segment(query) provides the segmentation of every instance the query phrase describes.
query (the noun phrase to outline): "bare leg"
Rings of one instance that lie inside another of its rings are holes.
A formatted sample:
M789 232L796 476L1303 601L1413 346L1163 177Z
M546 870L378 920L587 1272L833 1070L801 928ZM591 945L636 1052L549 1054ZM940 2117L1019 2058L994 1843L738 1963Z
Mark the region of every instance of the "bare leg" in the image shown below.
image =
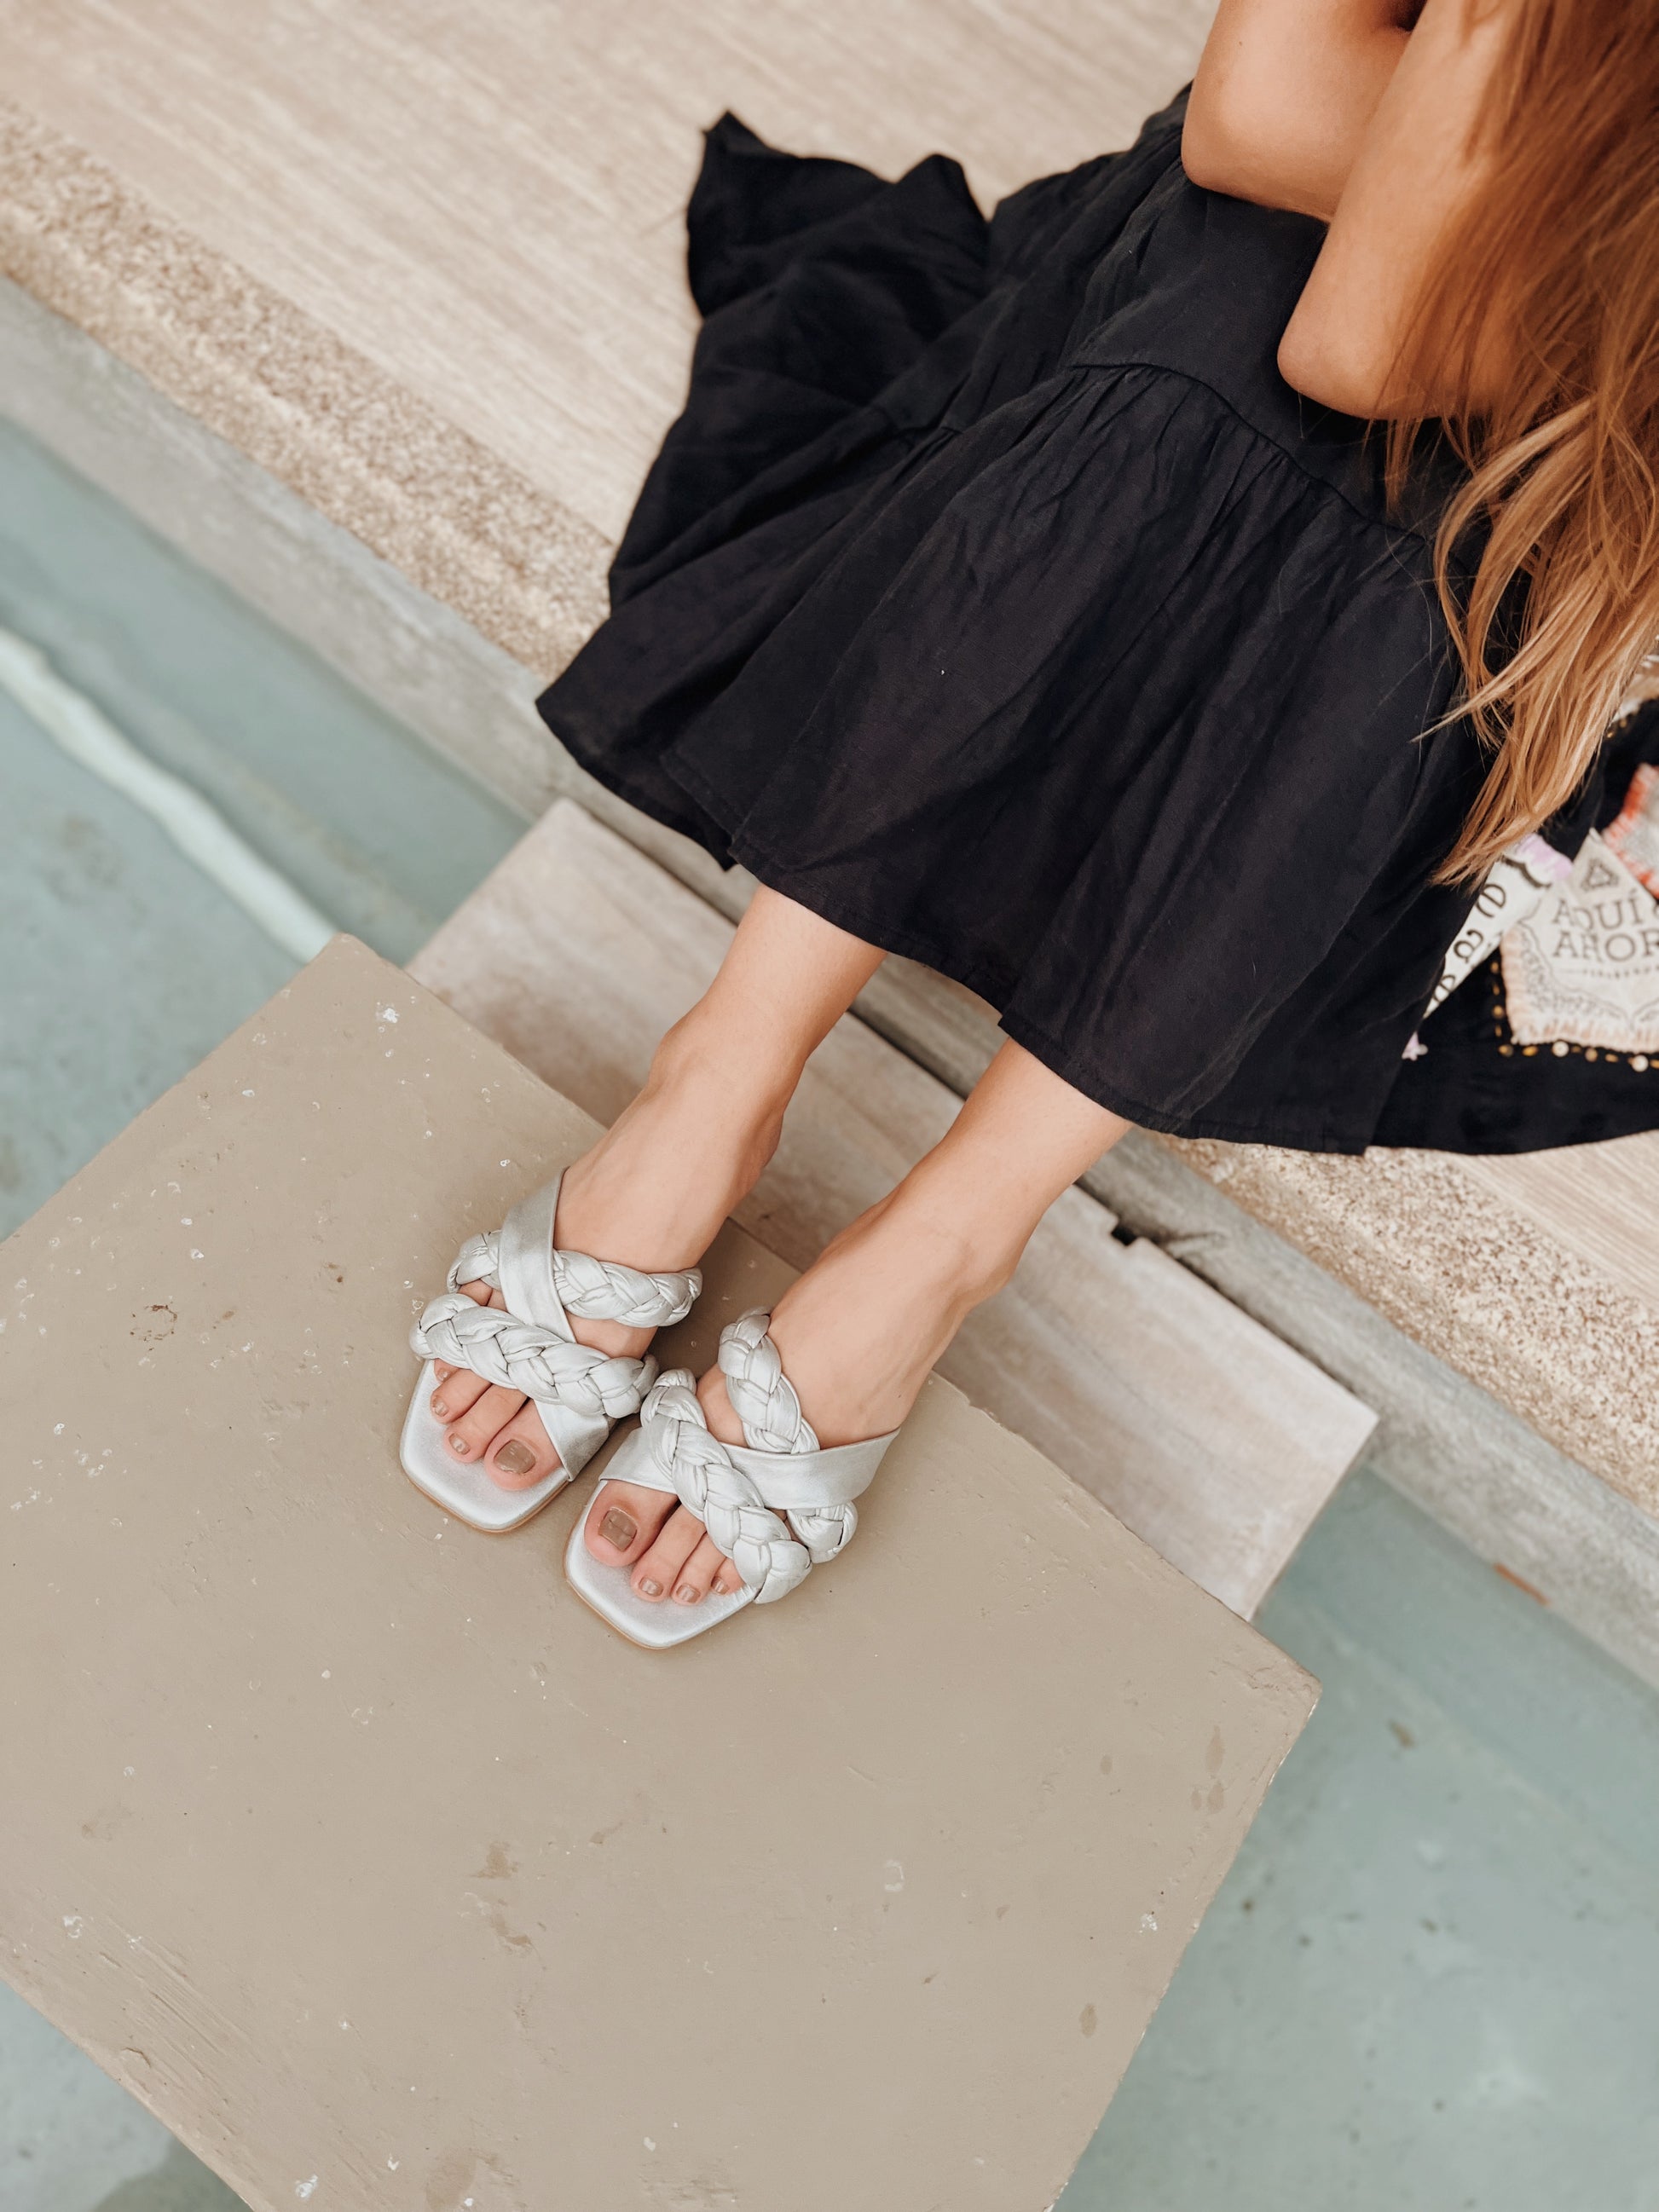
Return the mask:
M560 1245L650 1269L694 1265L735 1205L752 1187L776 1146L785 1109L811 1054L881 963L881 952L764 887L757 891L709 991L662 1039L643 1090L592 1149L565 1174L556 1232ZM459 1459L483 1463L505 1488L530 1487L556 1463L538 1415L519 1394L485 1383L465 1370L441 1368L431 1403ZM577 1337L605 1351L639 1353L650 1334L609 1322L577 1322ZM660 1521L661 1495L629 1490L625 1498L650 1501Z
M1046 1208L1130 1126L1078 1092L1018 1045L1005 1043L948 1133L885 1198L841 1233L777 1304L770 1330L808 1419L826 1446L886 1432L902 1421L927 1375L971 1309L1007 1282ZM609 1518L623 1486L605 1485L588 1516L588 1547L606 1564L631 1563L633 1586L642 1596L696 1602L710 1587L734 1590L738 1578L691 1515L659 1494L630 1490L625 1519L636 1526L627 1545L611 1540L622 1528ZM717 1368L698 1385L711 1430L729 1443L743 1441Z

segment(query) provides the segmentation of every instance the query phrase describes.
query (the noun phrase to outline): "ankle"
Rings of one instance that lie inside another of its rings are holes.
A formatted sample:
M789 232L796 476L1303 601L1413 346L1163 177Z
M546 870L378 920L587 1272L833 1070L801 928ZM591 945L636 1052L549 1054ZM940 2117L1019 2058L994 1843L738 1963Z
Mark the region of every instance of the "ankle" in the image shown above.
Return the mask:
M805 1414L826 1448L887 1432L905 1419L920 1388L975 1304L988 1291L980 1255L953 1223L902 1201L903 1186L844 1230L777 1304L769 1327L786 1373L797 1392ZM706 1377L700 1391L711 1430L729 1443L735 1434L719 1424L726 1396Z
M645 1096L715 1098L726 1103L728 1113L757 1122L780 1121L798 1085L810 1052L774 1029L750 1029L705 998L665 1032L655 1050L644 1088Z
M908 1264L954 1312L957 1321L1006 1286L1015 1273L1034 1225L1015 1209L998 1206L996 1191L940 1171L931 1156L921 1162L881 1204L882 1232L900 1243L908 1255Z
M902 1183L833 1238L807 1277L817 1291L835 1285L839 1297L849 1283L858 1285L857 1295L894 1316L904 1315L903 1334L912 1320L926 1337L939 1335L940 1350L974 1308L1001 1286L1013 1269L998 1255L992 1261L964 1224L918 1200ZM796 1302L793 1290L780 1304L780 1316Z
M647 1268L695 1265L730 1212L750 1190L776 1149L789 1093L756 1079L741 1063L714 1058L700 1036L684 1022L663 1041L642 1089L592 1148L567 1170L556 1233L568 1246ZM603 1349L637 1349L603 1343Z
M772 1158L781 1137L784 1115L799 1080L802 1063L758 1043L751 1049L697 1018L697 1009L665 1033L654 1054L644 1084L631 1111L695 1126L716 1153L731 1152L745 1191Z

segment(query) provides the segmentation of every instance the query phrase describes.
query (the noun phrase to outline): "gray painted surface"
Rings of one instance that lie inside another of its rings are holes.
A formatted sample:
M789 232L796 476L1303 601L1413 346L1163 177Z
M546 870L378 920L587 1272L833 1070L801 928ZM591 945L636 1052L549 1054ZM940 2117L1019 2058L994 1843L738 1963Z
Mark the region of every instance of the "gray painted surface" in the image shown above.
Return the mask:
M0 419L0 623L29 638L149 757L204 793L246 839L339 924L396 959L404 959L520 836L520 817L393 721L381 708ZM9 1231L287 977L293 963L179 853L155 823L58 750L8 697L0 694L0 785L6 804L9 963L0 995L0 1234Z
M1346 1484L1260 1617L1263 1630L1322 1678L1323 1698L1204 1923L1070 2188L1060 2212L1634 2212L1659 2205L1659 1698L1502 1582L1370 1473Z
M18 284L0 278L0 384L8 413L41 442L418 733L528 815L540 810L560 787L553 741L536 719L526 672L450 611L412 587L393 568L168 400L75 325L46 310Z
M1496 1577L1368 1470L1347 1483L1263 1613L1264 1631L1322 1677L1323 1699L1196 1938L1062 2204L1062 2212L1653 2212L1659 2160L1659 1902L1650 1839L1659 1830L1659 1698ZM45 2021L0 1990L0 2201L9 2212L235 2212L236 2200Z
M0 2203L7 2212L237 2212L241 2201L178 2143L165 2127L8 1987L0 1983Z

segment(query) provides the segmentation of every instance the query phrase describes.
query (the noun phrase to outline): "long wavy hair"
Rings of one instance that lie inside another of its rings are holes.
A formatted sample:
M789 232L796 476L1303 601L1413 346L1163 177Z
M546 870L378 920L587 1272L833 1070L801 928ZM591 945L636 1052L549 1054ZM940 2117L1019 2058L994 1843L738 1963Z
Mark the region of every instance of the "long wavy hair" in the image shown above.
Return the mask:
M1406 341L1407 386L1462 395L1440 415L1442 429L1469 473L1439 522L1436 580L1466 678L1462 705L1492 756L1486 779L1440 879L1469 881L1572 797L1659 631L1659 0L1487 0L1513 15L1472 152L1479 183L1446 234ZM1386 464L1392 491L1402 494L1422 415L1389 424Z

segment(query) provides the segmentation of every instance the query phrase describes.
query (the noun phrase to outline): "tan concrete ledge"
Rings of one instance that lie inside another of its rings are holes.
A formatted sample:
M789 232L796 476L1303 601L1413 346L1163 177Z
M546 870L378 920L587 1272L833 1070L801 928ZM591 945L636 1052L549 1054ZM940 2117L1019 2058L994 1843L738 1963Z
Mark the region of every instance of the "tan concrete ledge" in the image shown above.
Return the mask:
M646 462L679 401L692 326L681 273L680 210L696 161L697 129L729 104L780 143L850 155L892 173L935 146L959 152L982 197L1118 143L1188 74L1210 12L1204 0L1014 0L994 11L952 0L803 12L732 0L697 9L601 9L509 0L486 11L315 4L289 17L198 0L140 0L113 12L83 0L0 0L11 107L0 109L0 266L540 678L561 665L602 611L601 573ZM1220 1146L1182 1148L1189 1163L1638 1507L1659 1514L1659 1137L1512 1162L1375 1152L1362 1163ZM981 1013L929 986L896 991L887 1028L953 1084L970 1080L989 1033ZM574 784L550 747L543 798Z
M1540 1433L1651 1514L1659 1514L1659 1254L1653 1243L1659 1182L1659 1139L1650 1136L1516 1159L1468 1160L1440 1154L1375 1149L1362 1160L1286 1152L1264 1147L1182 1145L1180 1153L1237 1201L1358 1291L1404 1331L1522 1414Z
M0 1613L0 1971L230 2181L255 2212L1035 2212L1058 2196L1314 1700L1307 1674L1164 1562L1034 1449L933 1377L866 1498L854 1542L795 1592L666 1656L625 1644L565 1587L562 1547L588 1481L511 1536L483 1536L445 1515L399 1471L396 1440L417 1370L407 1332L463 1239L587 1147L598 1126L398 970L341 938L6 1242L0 1325L7 1573ZM708 1255L704 1297L659 1351L701 1370L726 1319L781 1294L789 1266L731 1224Z
M159 214L105 167L37 121L0 101L0 268L142 373L164 393L532 669L555 669L569 658L604 614L608 544L599 532L287 300Z

